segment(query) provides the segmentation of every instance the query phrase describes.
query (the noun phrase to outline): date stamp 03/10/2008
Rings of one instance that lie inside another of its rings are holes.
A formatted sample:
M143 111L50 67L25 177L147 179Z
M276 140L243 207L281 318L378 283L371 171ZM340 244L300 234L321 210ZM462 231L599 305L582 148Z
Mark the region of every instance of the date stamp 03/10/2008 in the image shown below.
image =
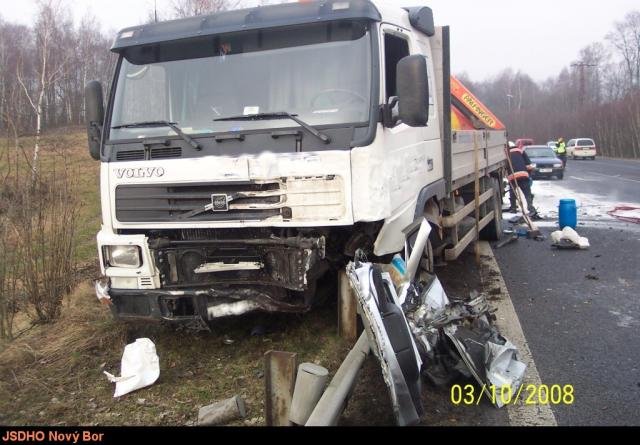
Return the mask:
M456 384L451 386L450 395L450 400L453 405L460 406L464 406L479 405L483 398L492 404L507 405L571 405L575 402L574 386L569 384L561 385L557 384L551 385L542 384L538 385L532 384L523 384L514 390L511 385L496 386L494 385L484 385L480 388L470 384L462 385Z

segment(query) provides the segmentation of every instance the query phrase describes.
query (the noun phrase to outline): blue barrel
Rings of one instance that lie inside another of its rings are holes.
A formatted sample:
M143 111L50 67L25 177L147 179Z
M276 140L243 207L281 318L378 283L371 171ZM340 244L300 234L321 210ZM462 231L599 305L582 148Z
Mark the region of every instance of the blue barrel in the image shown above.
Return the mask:
M561 199L559 205L559 222L560 230L567 226L575 229L577 225L577 210L576 201L573 199Z

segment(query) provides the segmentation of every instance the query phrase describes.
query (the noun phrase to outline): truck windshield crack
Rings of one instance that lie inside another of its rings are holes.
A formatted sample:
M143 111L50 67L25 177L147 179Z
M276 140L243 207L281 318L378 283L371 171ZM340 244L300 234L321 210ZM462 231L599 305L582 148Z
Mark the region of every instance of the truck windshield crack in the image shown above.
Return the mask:
M312 126L298 118L296 114L291 114L287 112L271 112L267 113L263 113L244 115L240 115L227 117L214 119L214 121L249 121L258 120L281 119L290 119L296 122L310 133L315 136L326 144L331 143L331 138L325 134L320 132Z
M199 151L201 148L200 144L191 137L182 131L178 125L174 122L165 121L159 120L161 121L146 121L130 123L113 126L110 128L114 129L133 128L158 127L169 127L175 132L189 145L194 149Z

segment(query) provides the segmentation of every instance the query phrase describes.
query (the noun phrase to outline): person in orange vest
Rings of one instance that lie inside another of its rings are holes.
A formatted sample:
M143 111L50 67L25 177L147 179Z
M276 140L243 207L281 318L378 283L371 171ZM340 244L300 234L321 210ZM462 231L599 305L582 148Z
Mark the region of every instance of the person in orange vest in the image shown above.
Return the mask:
M515 184L521 189L526 199L529 216L536 216L537 212L533 204L533 196L531 190L531 184L529 171L533 170L534 167L524 149L524 147L517 147L511 142L509 143L510 151L510 157L513 168L513 172L507 177L510 186L509 193L510 205L509 212L517 212L517 202L514 188Z

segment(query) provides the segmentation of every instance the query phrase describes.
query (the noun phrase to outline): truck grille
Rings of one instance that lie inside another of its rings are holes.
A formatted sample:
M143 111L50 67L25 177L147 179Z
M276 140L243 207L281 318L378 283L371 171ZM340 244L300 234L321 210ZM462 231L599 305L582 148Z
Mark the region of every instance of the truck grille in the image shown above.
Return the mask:
M179 147L161 147L157 148L153 148L150 150L145 151L145 149L123 150L117 152L116 157L116 161L132 161L150 159L158 159L181 158L182 154L182 149Z
M116 218L122 222L160 222L193 221L260 221L273 217L280 216L282 212L290 211L285 206L285 192L280 182L253 183L243 182L241 183L192 184L149 185L126 185L118 186L115 192ZM218 196L226 195L229 202L227 211L218 211L204 210L205 206L212 204L212 195Z

